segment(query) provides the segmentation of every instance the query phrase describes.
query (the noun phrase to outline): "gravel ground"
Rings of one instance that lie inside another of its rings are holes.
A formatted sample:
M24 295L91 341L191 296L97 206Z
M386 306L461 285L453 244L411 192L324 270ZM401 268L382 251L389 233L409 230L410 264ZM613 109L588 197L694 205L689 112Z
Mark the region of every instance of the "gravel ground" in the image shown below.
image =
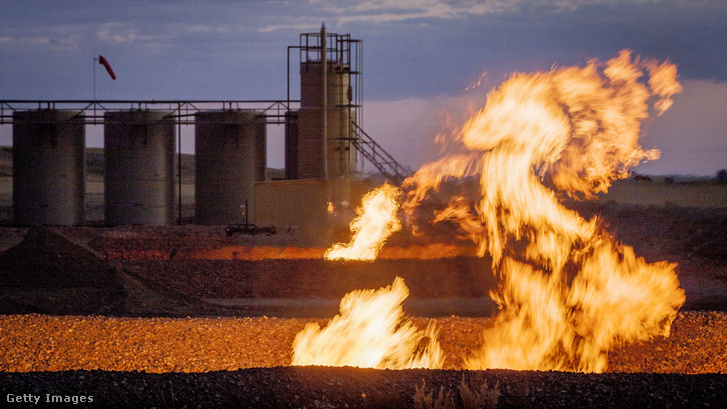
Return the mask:
M84 370L166 372L202 372L290 365L294 336L309 322L325 324L327 320L267 318L128 318L39 315L0 315L0 371L14 372ZM678 315L669 338L659 337L649 342L626 345L611 352L609 372L642 372L696 374L727 372L727 314L715 312L686 312ZM491 322L488 318L449 317L431 320L440 330L439 340L446 355L445 369L462 370L462 358L480 347L482 330ZM423 329L431 319L414 317L412 322Z
M434 321L440 329L440 341L447 356L445 370L386 371L346 368L284 367L290 363L293 337L308 322L326 322L319 320L269 318L130 318L28 315L0 316L0 388L6 401L9 395L93 396L94 402L85 402L88 407L122 406L165 407L358 407L413 407L416 387L426 386L424 391L449 391L461 407L458 387L464 381L475 390L486 381L491 389L499 381L500 398L497 407L623 407L694 407L698 406L727 407L727 361L727 314L715 312L687 312L678 314L670 337L618 348L610 354L609 373L600 375L557 372L501 371L461 371L461 358L479 347L481 330L490 323L488 318L441 318ZM430 320L423 318L412 319L421 328Z

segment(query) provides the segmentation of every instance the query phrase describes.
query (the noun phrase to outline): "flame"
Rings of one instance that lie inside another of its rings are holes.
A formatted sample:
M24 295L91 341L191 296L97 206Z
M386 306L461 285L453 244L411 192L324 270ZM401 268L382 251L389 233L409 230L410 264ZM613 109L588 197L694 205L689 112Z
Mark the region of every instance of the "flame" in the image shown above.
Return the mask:
M478 82L472 83L466 87L465 91L473 90L481 86L483 81L487 75L487 71L483 71L480 75L477 81Z
M399 205L396 199L401 194L400 190L390 184L385 184L363 196L361 207L356 209L359 216L352 221L350 226L353 236L349 244L341 243L335 244L324 253L324 258L330 260L344 259L351 260L365 260L370 261L375 260L386 240L391 234L401 229L401 224L397 214Z
M346 294L340 303L340 314L332 319L324 329L317 324L310 323L296 335L293 345L293 365L357 366L384 369L429 368L442 368L444 356L437 340L438 331L430 324L425 331L420 331L409 321L403 318L402 303L410 293L402 278L396 277L392 285L378 290L358 290ZM325 258L330 260L337 259L375 260L388 237L402 227L397 214L399 207L396 199L402 192L395 187L385 184L363 196L361 208L357 209L358 217L351 222L350 226L353 236L349 244L336 244L325 253Z
M340 314L332 319L325 328L321 328L317 323L310 323L296 335L293 345L293 354L292 365L317 365L366 367L382 369L443 368L444 356L437 340L437 330L431 325L424 331L417 330L411 322L404 319L401 304L409 293L403 279L397 277L391 286L375 290L356 290L345 295L340 304Z
M478 175L481 153L469 152L461 154L453 154L423 166L412 176L403 181L402 188L408 193L402 207L404 211L414 223L412 227L412 233L416 236L425 236L426 234L416 223L420 218L417 214L417 209L432 196L436 197L443 182L449 178L464 178ZM461 195L450 198L448 207L435 212L432 224L446 220L456 221L464 231L469 234L469 238L478 243L484 237L482 223L469 204L467 199ZM479 256L483 255L484 251L478 251Z
M494 269L502 280L498 291L491 294L502 310L485 334L482 348L464 361L469 369L499 368L601 372L607 368L607 352L617 344L669 335L671 324L686 299L675 274L676 264L661 262L649 264L630 247L616 242L602 227L598 217L587 221L561 204L558 196L588 198L607 190L613 180L627 177L630 169L642 161L657 159L659 151L642 149L638 142L641 126L648 117L650 100L659 115L671 106L671 96L681 91L674 64L633 58L627 49L604 65L593 59L583 68L571 67L530 74L516 74L488 95L486 106L466 123L460 133L461 152L424 166L402 185L408 193L402 207L412 221L423 203L441 201L444 180L479 177L479 201L475 204L465 195L451 195L446 208L434 207L431 223L454 222L477 244L477 255L491 254ZM441 368L443 357L432 326L422 333L402 318L401 304L409 292L398 276L392 286L376 291L353 291L341 301L341 313L323 329L311 323L295 338L293 363L399 368L418 367ZM365 197L363 208L350 228L356 233L350 245L337 245L328 252L352 252L351 258L374 259L389 234L399 229L396 200L399 190L385 186ZM641 77L648 73L648 87Z
M478 244L478 255L491 254L495 271L503 278L498 292L492 295L502 309L492 328L486 331L484 347L466 361L469 369L500 368L602 372L607 367L607 351L617 343L668 336L671 324L685 299L675 273L676 265L663 262L650 264L635 256L632 248L617 243L603 230L597 217L587 221L561 204L555 192L586 199L608 189L612 180L626 177L631 168L642 161L656 159L660 152L643 150L637 143L642 122L648 118L649 100L655 96L660 99L653 104L659 113L670 107L672 95L682 90L676 78L676 67L669 62L641 61L625 49L605 65L591 60L585 68L571 67L530 74L516 74L488 94L486 106L465 124L460 135L464 151L423 167L403 185L409 191L403 208L412 218L413 210L438 190L444 178L479 175L481 197L475 206L462 197L452 197L446 210L436 210L432 223L448 220L459 222L461 229ZM642 82L645 72L649 74L648 86Z

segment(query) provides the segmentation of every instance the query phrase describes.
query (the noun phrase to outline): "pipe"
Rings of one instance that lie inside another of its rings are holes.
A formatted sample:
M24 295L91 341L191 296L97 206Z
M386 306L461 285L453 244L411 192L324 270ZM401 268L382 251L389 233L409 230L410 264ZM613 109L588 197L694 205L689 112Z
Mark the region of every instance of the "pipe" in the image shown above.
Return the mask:
M328 93L327 88L327 32L324 22L321 28L321 55L322 77L322 124L323 156L323 178L328 180L328 158L327 151L328 149L327 126Z
M178 176L178 224L180 227L183 223L182 222L183 213L182 215L182 158L183 160L182 151L181 131L182 117L182 106L180 102L178 105L177 132L178 144L178 162L177 166Z

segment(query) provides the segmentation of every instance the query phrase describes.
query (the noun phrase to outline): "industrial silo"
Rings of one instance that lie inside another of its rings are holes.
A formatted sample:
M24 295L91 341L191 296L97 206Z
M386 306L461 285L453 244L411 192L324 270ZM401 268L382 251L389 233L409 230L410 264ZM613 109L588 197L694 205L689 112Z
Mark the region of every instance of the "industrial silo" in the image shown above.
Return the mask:
M254 201L255 182L264 181L266 169L266 120L259 112L244 110L225 110L198 113L195 118L195 218L197 224L212 225L254 222Z
M168 116L172 113L146 110L132 110L130 111L106 112L104 116L105 180L104 196L105 200L105 224L110 225L133 224L164 225L174 224L174 205L175 121Z
M33 111L18 111L13 114L13 216L14 224L24 226L37 224L54 225L78 225L84 223L85 198L85 133L84 118L76 112L49 109Z
M298 169L300 178L326 178L349 177L356 169L356 150L353 144L355 137L352 126L357 106L352 103L353 93L351 78L353 73L360 73L351 69L351 44L356 44L355 40L335 34L329 34L323 29L320 34L303 34L301 41L302 46L300 67L301 85L300 108L298 112ZM327 51L321 53L322 48Z
M298 144L298 111L287 111L285 114L285 134L284 138L285 150L285 179L299 179Z
M322 98L323 64L319 61L304 61L301 65L301 102L298 119L299 136L298 141L299 154L298 158L300 178L318 178L348 176L355 168L355 155L351 148L349 132L351 116L347 106L349 102L349 78L346 67L334 62L328 62L326 77L328 97L326 103L326 144L323 140L322 111L323 102Z

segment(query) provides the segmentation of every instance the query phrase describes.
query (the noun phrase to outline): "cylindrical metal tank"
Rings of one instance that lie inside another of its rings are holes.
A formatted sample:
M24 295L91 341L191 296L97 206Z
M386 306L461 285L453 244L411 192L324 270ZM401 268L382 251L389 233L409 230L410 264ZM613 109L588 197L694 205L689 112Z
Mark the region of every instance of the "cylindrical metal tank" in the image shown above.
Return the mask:
M195 219L197 224L212 225L254 222L254 200L255 182L266 180L266 120L259 112L244 110L223 110L225 111L201 112L195 116Z
M76 112L49 109L45 110L15 112L13 116L13 220L15 225L24 226L37 224L54 225L79 225L84 223L85 199L85 131L84 118Z
M298 126L298 111L288 111L285 115L285 178L289 180L299 179L298 146L299 131Z
M104 190L105 206L105 224L110 225L133 224L156 225L169 225L175 222L174 208L175 121L167 116L172 113L146 110L130 110L132 111L106 112L104 118L105 186Z
M356 168L356 159L355 150L352 145L350 125L351 119L350 105L351 101L350 74L347 66L331 61L327 63L327 142L323 142L322 115L322 92L323 70L321 61L303 61L301 65L301 103L298 120L299 133L298 146L299 178L332 178L350 175Z

